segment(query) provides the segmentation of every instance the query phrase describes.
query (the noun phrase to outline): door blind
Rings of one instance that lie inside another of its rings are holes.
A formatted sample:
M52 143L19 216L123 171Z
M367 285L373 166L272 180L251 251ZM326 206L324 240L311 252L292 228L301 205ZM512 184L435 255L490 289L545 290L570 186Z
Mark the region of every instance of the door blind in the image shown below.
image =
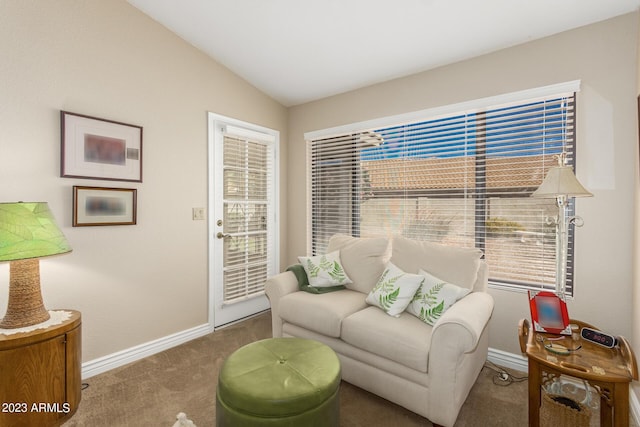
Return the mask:
M273 149L270 144L264 142L230 134L225 134L223 154L223 233L227 236L224 240L224 257L223 264L224 286L223 298L225 303L231 303L264 293L264 286L272 263L271 252L267 250L272 236L267 226L271 208L269 197L274 166L273 157Z
M565 151L569 165L575 166L575 93L565 93L534 100L461 112L400 125L359 131L310 141L308 151L311 193L311 244L313 253L323 253L331 236L336 232L365 237L398 235L450 245L481 248L489 268L490 284L500 286L554 290L555 286L555 227L548 219L558 215L554 200L530 198L531 193L540 185L550 167L557 164L556 156ZM569 232L567 278L567 294L573 293L573 228ZM573 200L568 210L573 211Z

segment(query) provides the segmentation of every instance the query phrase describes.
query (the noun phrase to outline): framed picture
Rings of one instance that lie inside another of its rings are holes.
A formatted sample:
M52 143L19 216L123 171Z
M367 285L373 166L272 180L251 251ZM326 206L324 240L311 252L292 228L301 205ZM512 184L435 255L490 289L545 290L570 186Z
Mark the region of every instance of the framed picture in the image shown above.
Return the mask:
M571 331L566 303L564 299L554 292L546 291L535 291L529 290L529 299L532 322L535 331L557 334L567 335L571 335Z
M65 177L142 182L142 127L98 118L61 111L61 176Z
M136 225L136 217L137 189L73 186L73 227L88 226L123 225Z

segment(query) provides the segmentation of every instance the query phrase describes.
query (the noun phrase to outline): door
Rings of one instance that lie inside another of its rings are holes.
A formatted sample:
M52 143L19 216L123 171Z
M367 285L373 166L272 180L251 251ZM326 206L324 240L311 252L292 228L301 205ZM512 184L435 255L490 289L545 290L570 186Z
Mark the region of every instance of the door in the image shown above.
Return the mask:
M269 303L264 292L265 279L277 272L278 247L276 238L278 234L275 212L276 200L277 132L246 123L210 114L210 171L212 194L210 198L210 267L210 292L212 297L214 327L218 327L268 309Z

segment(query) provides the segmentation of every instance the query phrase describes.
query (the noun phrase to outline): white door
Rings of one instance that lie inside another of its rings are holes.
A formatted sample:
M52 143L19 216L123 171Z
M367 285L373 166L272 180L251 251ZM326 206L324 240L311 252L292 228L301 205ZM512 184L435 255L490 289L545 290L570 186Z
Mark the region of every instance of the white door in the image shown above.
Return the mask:
M277 197L276 173L278 132L213 114L209 114L210 186L211 190L209 207L210 235L210 290L213 300L210 304L213 309L214 328L268 309L269 303L263 291L266 278L277 273L278 246L276 240L278 234L275 213Z

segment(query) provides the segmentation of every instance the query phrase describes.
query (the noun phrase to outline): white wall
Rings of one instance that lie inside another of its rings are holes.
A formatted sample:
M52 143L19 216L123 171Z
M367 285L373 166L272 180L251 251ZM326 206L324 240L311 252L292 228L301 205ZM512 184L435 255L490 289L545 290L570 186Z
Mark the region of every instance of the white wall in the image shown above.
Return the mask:
M191 208L207 206L207 111L215 112L281 131L281 156L286 160L286 109L122 0L67 0L45 1L4 0L0 2L0 186L0 201L47 201L74 250L71 254L41 261L43 295L48 308L71 308L83 312L83 358L85 362L206 323L208 294L207 273L207 221L191 221ZM60 178L60 109L143 126L143 183L136 183ZM73 185L138 188L138 224L134 226L71 227ZM7 262L0 265L0 314L5 312L9 273ZM286 191L281 191L281 218L285 221Z
M405 78L395 80L291 108L289 120L289 176L306 177L304 133L331 127L579 79L583 82L577 98L577 176L596 197L577 200L577 210L586 223L576 234L575 299L569 303L569 315L617 335L631 336L633 261L633 202L636 189L635 168L638 161L637 151L636 86L637 73L636 52L638 25L638 13L627 15ZM520 318L530 317L526 294L491 289L496 305L490 325L490 347L518 355L517 325ZM288 262L294 262L296 256L306 253L306 189L304 179L289 180L288 193L298 195L289 202L289 219Z

